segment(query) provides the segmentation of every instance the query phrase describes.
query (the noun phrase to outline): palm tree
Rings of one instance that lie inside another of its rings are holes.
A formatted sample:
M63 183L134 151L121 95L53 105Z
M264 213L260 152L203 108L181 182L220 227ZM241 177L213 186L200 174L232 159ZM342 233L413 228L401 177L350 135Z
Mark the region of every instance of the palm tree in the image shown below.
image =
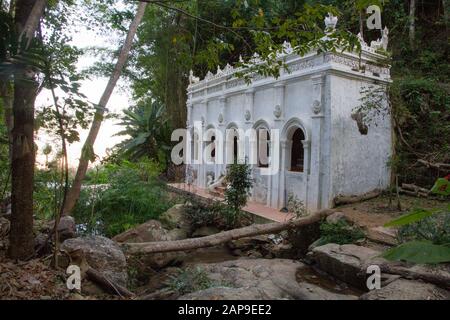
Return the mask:
M126 128L115 135L120 136L131 136L119 144L119 152L133 160L137 160L144 157L161 161L161 157L167 155L170 150L170 128L168 116L166 115L164 106L155 101L136 106L130 110L125 110L120 125Z

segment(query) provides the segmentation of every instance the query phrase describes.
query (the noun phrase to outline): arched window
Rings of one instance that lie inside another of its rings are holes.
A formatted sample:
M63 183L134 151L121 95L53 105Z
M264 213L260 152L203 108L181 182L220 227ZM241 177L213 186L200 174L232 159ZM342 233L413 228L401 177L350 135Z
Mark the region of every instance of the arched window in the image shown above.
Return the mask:
M216 147L215 142L216 138L214 134L211 138L212 149L211 153L211 157L213 161L214 161L214 160L216 156Z
M298 128L299 129L296 129L292 137L291 156L291 160L290 171L297 172L304 172L304 149L303 142L305 139L305 135L302 129Z
M263 128L259 128L257 131L257 141L258 141L257 145L258 167L261 168L268 168L269 166L270 148L270 139L271 141L269 129Z
M197 161L199 160L199 136L195 131L193 138L193 144L194 156L194 160Z
M233 160L235 164L238 162L238 137L236 136L234 136L233 143Z

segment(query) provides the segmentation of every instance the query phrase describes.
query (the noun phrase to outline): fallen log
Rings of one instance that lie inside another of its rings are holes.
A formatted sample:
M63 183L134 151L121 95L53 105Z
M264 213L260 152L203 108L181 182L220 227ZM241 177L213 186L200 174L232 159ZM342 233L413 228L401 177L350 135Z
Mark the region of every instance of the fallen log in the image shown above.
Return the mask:
M334 199L334 202L335 206L351 204L369 200L377 197L381 194L381 190L376 190L357 196L339 196Z
M421 198L429 198L429 194L427 193L420 192L414 191L406 190L402 188L399 188L399 193L402 194L409 196Z
M171 252L190 250L215 246L226 243L233 240L249 237L267 234L275 234L287 230L310 225L319 221L336 212L335 210L325 210L306 217L282 223L277 222L273 223L257 225L253 225L246 227L223 232L214 235L198 238L188 239L176 241L168 241L141 243L125 243L121 244L122 248L127 252L131 254L147 254Z
M430 192L430 190L418 186L413 184L409 184L403 183L402 185L402 189L415 192L418 194L429 194Z
M438 163L432 163L428 161L420 159L417 162L427 167L427 168L442 169L446 170L450 170L450 164Z
M414 280L422 280L429 283L435 284L435 285L448 290L450 289L450 274L438 273L430 273L418 272L406 267L397 265L384 264L379 265L381 272L391 274L398 275L404 278Z

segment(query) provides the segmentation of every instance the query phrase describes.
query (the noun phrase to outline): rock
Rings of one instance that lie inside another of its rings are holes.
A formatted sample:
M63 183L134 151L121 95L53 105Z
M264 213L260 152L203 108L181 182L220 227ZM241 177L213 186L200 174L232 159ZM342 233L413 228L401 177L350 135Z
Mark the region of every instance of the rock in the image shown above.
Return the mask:
M219 287L215 287L182 296L177 300L213 300L217 301L224 300L263 300L262 294L257 290L250 290L246 288L239 288Z
M51 240L52 239L48 240L48 234L42 233L38 233L34 240L34 244L36 249L39 248L41 253L42 254L46 254L51 252L52 248L52 244Z
M118 244L110 239L100 236L87 236L89 237L84 237L69 239L63 242L60 249L63 250L70 254L70 253L78 250L82 250L86 258L88 264L109 279L121 285L126 287L128 278L127 271L127 265L125 256Z
M166 241L171 240L166 229L164 229L160 221L154 220L150 220L136 227L113 237L114 241L122 243L132 243L149 242Z
M213 226L203 226L194 231L194 232L192 235L192 237L196 238L197 237L203 237L213 235L221 232L219 229Z
M180 204L176 205L164 213L159 217L159 219L164 227L165 228L170 230L171 229L177 228L181 229L190 230L190 223L185 215L185 212L184 205Z
M380 252L364 247L351 244L347 245L328 244L326 245L317 247L312 250L312 257L319 268L336 278L363 290L367 290L366 281L366 275L361 273L361 268L380 255Z
M160 253L148 254L142 255L139 259L142 263L151 268L155 270L160 270L169 266L179 265L183 262L186 255L184 252L170 252L166 253Z
M374 228L370 228L366 233L367 238L375 242L377 242L385 244L392 246L394 246L398 245L397 236L397 230L393 228L376 227Z
M69 300L86 300L81 294L75 293L71 293L69 297Z
M122 243L158 242L161 241L173 241L185 239L188 235L186 230L177 228L168 231L162 226L161 222L155 220L151 220L114 237L113 240ZM151 268L158 270L171 265L180 263L185 256L185 254L181 252L180 253L174 252L170 252L168 253L164 253L148 254L140 256L139 258L142 263Z
M75 219L71 216L63 216L61 218L57 229L58 233L58 237L60 242L63 242L68 239L74 238L77 236ZM50 233L54 228L55 222L53 219L52 221L46 222L43 227L42 232L46 233Z
M77 236L75 219L71 216L65 216L61 217L60 222L57 229L58 231L58 235L61 242L65 241L65 240L73 238Z
M286 259L292 256L293 250L293 248L291 244L287 243L286 244L282 243L280 244L271 246L269 249L269 255L270 253L272 257L283 259Z
M326 222L332 224L336 224L340 222L341 221L345 222L349 222L344 213L340 212L337 212L327 217Z
M189 236L187 231L183 229L175 228L177 229L173 229L167 232L167 238L171 240L169 241L173 241L182 240L188 238Z
M365 300L450 300L450 291L442 289L432 284L422 282L402 279L399 279L378 290L374 290L361 296L360 299Z
M0 220L0 239L8 236L10 231L10 222L8 219L1 217Z
M292 260L275 259L271 260L263 259L238 259L240 260L221 262L223 263L197 265L206 272L211 280L219 286L182 296L178 299L183 300L215 300L219 299L228 300L245 300L249 299L260 300L287 299L312 300L326 300L357 299L357 297L335 293L331 292L311 283L301 282L297 282L297 273L304 265L300 262Z

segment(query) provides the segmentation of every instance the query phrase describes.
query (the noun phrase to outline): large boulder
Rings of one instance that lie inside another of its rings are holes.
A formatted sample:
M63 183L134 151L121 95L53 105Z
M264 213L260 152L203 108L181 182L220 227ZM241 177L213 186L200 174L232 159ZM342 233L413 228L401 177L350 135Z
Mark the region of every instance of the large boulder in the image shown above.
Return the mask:
M168 241L173 239L168 235L168 231L162 226L161 222L154 220L150 220L132 229L126 231L114 237L113 240L118 242L125 243L136 243L147 242Z
M125 256L120 247L117 243L107 238L100 236L86 236L88 237L83 237L65 240L61 245L61 249L70 255L74 252L81 250L83 253L89 266L95 269L111 280L123 286L127 285L128 278L127 271L127 264Z
M371 261L375 261L380 254L380 252L372 249L351 244L344 245L332 244L327 244L313 249L311 256L319 268L336 278L347 283L364 290L367 290L366 281L366 275L361 273L363 266L369 265ZM383 260L378 257L378 261L380 262Z
M221 299L225 300L248 299L262 300L283 299L316 300L328 300L357 299L357 297L352 295L347 295L329 291L314 284L306 282L298 281L297 273L307 266L297 261L291 260L275 259L271 260L265 259L239 259L241 260L229 261L220 263L197 265L207 273L211 281L217 285L217 287L181 296L179 300L212 300Z
M78 235L77 234L75 219L71 216L65 216L61 217L57 228L58 236L60 242L63 242L68 239L74 238ZM45 222L40 231L47 234L53 231L55 223L54 219L53 221Z
M183 204L178 204L168 210L159 217L159 221L161 221L163 227L169 230L177 228L186 230L188 233L191 227L190 222L186 216L185 212L185 208Z
M432 284L422 282L402 279L399 279L378 290L374 290L361 296L360 299L365 300L450 300L450 291L442 289Z
M186 239L188 235L184 229L176 228L169 231L164 228L161 222L155 220L151 220L114 237L113 240L122 243L136 243L149 242L172 241ZM184 256L184 253L170 252L168 253L161 253L140 255L139 258L142 263L153 269L161 269L170 265L178 264Z

